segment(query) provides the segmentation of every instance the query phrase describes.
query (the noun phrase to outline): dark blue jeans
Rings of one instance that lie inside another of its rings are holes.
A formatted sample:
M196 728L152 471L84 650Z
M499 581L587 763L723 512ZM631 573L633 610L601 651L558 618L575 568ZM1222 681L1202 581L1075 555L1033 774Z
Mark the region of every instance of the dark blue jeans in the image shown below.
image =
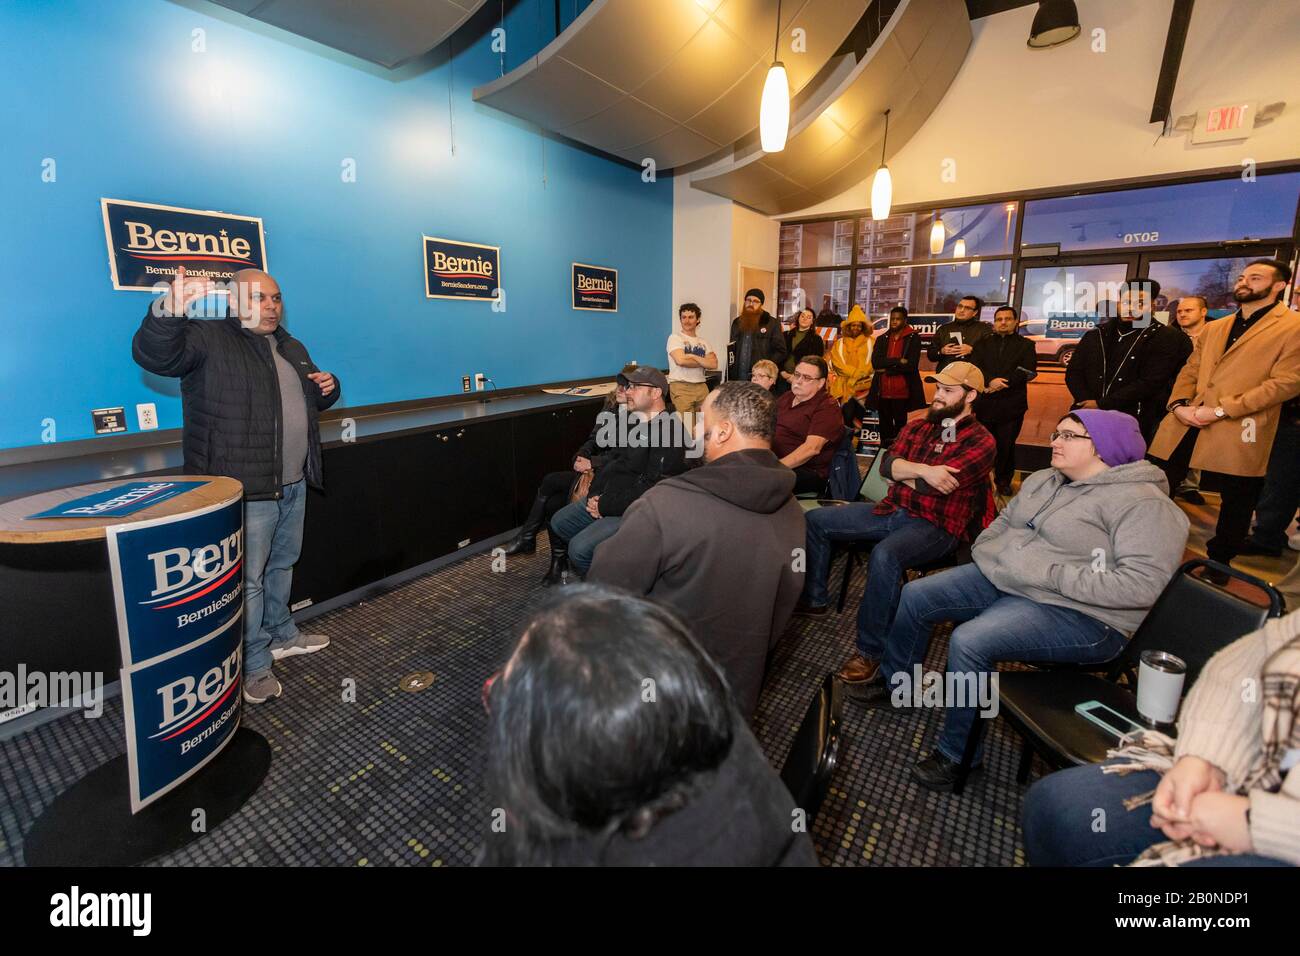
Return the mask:
M875 515L871 503L854 503L815 509L806 515L807 571L803 596L806 603L819 606L828 604L827 581L834 542L879 541L870 553L867 585L858 613L858 648L866 657L877 659L897 607L905 570L937 559L951 552L958 545L955 538L929 522L915 517L900 509L886 515Z
M1109 661L1121 652L1127 640L1121 632L1077 610L1040 603L998 591L975 565L971 563L910 582L905 588L884 649L881 671L897 690L903 680L915 682L915 671L923 662L934 626L947 621L959 622L950 638L946 673L988 683L997 663L1002 661L1091 663ZM980 706L948 706L936 748L948 759L960 762L968 736L974 729ZM978 764L983 743L973 759Z
M1123 806L1124 799L1154 790L1161 776L1153 770L1120 775L1103 773L1100 765L1090 765L1055 772L1037 781L1027 793L1022 814L1022 827L1027 860L1031 866L1110 866L1127 864L1148 847L1167 839L1162 831L1150 826L1151 810L1150 804L1130 811ZM1201 867L1250 866L1289 866L1283 861L1250 853L1197 860L1185 865Z
M1279 549L1287 547L1288 530L1300 504L1300 425L1283 422L1277 431L1271 451L1264 485L1255 508L1255 524L1249 540L1262 547Z
M552 534L568 543L568 559L570 566L583 575L588 572L597 546L616 532L621 524L621 516L593 518L587 510L587 497L559 509L552 518L550 526Z

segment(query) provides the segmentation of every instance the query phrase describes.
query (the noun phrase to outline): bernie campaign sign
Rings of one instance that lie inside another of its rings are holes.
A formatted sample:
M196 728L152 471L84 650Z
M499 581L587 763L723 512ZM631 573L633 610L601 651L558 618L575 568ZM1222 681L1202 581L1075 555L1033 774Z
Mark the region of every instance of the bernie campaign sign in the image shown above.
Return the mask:
M238 727L242 672L243 549L242 498L238 497L195 512L106 528L106 533L117 613L133 814L192 775L223 748Z
M1045 338L1051 338L1080 339L1099 323L1099 314L1095 313L1048 313L1045 331Z
M159 283L168 283L175 277L178 267L184 267L188 275L226 282L240 269L267 270L262 218L102 198L101 207L113 285L116 290L155 291Z
M423 236L426 297L435 298L495 301L499 298L502 287L500 272L500 251L498 247Z
M65 502L43 512L28 516L29 519L66 517L71 518L122 517L155 505L206 484L206 481L159 481L155 482L132 482L116 486L110 489Z
M580 263L572 263L572 309L579 310L618 312L618 270L604 267Z

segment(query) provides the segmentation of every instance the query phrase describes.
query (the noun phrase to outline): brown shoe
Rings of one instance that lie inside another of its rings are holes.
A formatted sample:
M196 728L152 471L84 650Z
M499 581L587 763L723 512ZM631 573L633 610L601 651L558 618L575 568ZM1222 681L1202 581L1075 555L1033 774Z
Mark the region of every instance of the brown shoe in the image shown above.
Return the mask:
M860 653L856 653L843 665L837 676L843 682L851 684L865 683L875 677L879 669L879 662L867 660Z

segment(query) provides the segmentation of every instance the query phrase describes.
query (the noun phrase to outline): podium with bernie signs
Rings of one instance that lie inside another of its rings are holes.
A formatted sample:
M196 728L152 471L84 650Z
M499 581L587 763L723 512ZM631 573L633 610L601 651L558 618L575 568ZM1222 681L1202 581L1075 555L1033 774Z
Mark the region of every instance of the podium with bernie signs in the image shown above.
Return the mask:
M0 641L0 673L13 675L18 699L0 704L4 717L38 719L43 711L82 711L64 720L94 719L104 713L102 687L120 680L126 751L68 786L31 827L23 841L27 865L133 865L174 850L213 830L255 793L270 765L270 747L262 736L240 726L242 695L243 570L242 486L225 477L165 476L76 486L0 503L0 602L8 619Z

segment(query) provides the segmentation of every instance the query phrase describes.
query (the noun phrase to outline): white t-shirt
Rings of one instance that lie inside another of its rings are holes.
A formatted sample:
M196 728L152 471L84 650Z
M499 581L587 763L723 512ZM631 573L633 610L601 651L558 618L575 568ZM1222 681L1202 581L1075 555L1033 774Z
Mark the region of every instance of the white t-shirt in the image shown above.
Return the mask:
M668 338L667 345L669 370L668 379L672 381L702 383L706 381L706 370L700 367L686 367L678 365L672 358L672 354L677 348L689 355L704 358L711 349L703 339L678 332Z

